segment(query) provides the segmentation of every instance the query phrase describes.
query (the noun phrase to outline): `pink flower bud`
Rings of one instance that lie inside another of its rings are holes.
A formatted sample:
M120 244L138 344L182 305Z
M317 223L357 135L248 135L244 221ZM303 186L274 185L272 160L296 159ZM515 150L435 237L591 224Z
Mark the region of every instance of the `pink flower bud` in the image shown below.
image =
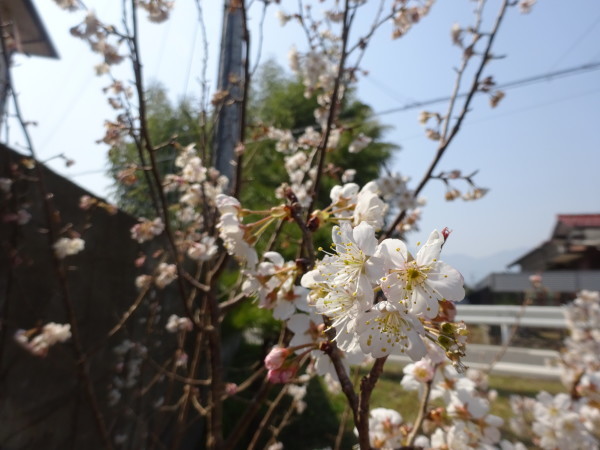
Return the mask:
M444 243L446 241L450 234L451 234L452 230L451 230L447 227L445 227L442 231L441 233L444 239Z
M268 370L275 370L281 368L287 357L290 353L289 349L281 347L273 347L269 354L265 358L264 362L265 366Z
M230 396L236 394L238 389L238 385L234 383L226 383L225 386L225 390L226 394Z
M267 374L267 378L270 383L286 383L290 381L295 375L299 366L293 365L283 368L269 370Z

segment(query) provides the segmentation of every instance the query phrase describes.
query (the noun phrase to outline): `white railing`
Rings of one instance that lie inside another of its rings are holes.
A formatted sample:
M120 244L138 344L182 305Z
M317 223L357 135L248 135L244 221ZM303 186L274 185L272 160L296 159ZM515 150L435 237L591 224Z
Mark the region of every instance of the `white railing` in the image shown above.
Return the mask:
M558 380L561 373L558 363L560 353L554 350L511 347L504 348L510 338L511 326L542 328L566 329L567 325L562 307L532 306L488 305L471 305L458 303L456 321L463 320L466 324L475 325L495 325L501 328L502 345L468 344L464 362L469 367L482 370L487 370L498 355L503 354L501 360L494 363L492 373L502 375ZM412 362L407 356L391 356L391 360L404 364Z
M509 340L511 327L515 325L522 327L551 328L566 329L567 325L562 307L542 306L526 306L526 307L511 305L466 305L456 304L457 312L456 321L463 321L467 324L490 325L496 325L500 327L501 333L502 345L506 344Z

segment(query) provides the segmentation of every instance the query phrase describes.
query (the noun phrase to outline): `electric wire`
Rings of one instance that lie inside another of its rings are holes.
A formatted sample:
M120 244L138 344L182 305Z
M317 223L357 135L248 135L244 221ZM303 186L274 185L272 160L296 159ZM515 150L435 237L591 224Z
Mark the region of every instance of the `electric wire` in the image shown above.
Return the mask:
M507 89L525 86L545 81L551 81L555 79L588 72L600 69L600 62L594 62L557 71L550 72L505 83L494 86L495 89ZM393 113L405 111L448 101L452 98L448 96L445 96L419 102L409 103L399 107L395 107L373 113L373 117L376 117ZM456 98L465 98L469 93L459 93Z
M600 14L593 23L580 35L576 39L567 49L565 52L560 55L552 66L549 70L554 70L560 63L565 58L583 41L588 34L592 32L597 25L600 24Z

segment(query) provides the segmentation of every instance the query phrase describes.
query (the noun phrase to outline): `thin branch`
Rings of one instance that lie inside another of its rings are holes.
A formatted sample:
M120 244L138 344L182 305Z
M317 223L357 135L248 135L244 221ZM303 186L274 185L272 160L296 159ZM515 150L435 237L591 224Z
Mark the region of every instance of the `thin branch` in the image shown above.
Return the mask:
M247 450L254 450L263 431L271 419L271 417L288 390L288 385L284 385L276 397L271 403L267 411L264 415L247 448Z
M249 407L246 409L244 414L235 426L225 443L224 448L229 449L236 448L236 445L242 436L246 431L248 427L260 410L260 408L267 397L267 396L272 385L268 381L265 376L258 391L252 400Z
M419 432L422 426L423 422L426 417L427 413L427 408L432 388L433 382L433 378L425 383L425 387L420 402L418 414L413 425L412 429L408 435L406 445L409 447L413 447L415 439ZM437 367L434 367L434 374L437 369Z
M501 5L492 30L489 34L487 45L481 57L481 61L472 81L471 87L466 96L463 107L450 132L447 132L447 126L441 137L437 152L429 167L414 192L413 198L416 198L430 179L438 163L458 132L469 110L472 99L478 90L483 71L487 63L490 59L492 45L506 11L509 4L508 0L504 0ZM382 240L391 236L396 228L402 221L406 215L407 210L402 210L380 239ZM464 69L459 71L455 85L454 92L451 98L451 104L449 108L449 114L446 120L449 121L460 83L461 76ZM463 66L464 66L468 58L463 59Z
M149 132L142 72L142 67L140 59L139 38L137 18L137 4L136 0L131 0L131 13L133 30L131 40L131 55L138 101L140 129L144 145L150 159L150 166L153 177L157 186L161 186L161 176L158 168L158 164L155 156L155 152ZM177 280L177 284L186 314L192 321L195 327L199 326L186 299L187 297L183 280L185 272L181 265L181 260L177 246L175 242L168 212L168 203L163 189L161 187L158 192L161 210L157 212L161 215L164 225L164 230L178 275Z
M358 410L358 421L355 421L358 433L360 449L363 450L370 450L369 427L370 399L373 390L383 370L384 365L387 359L387 356L376 359L371 369L370 373L361 380Z
M345 69L345 65L347 54L347 49L350 27L350 23L348 15L349 9L349 4L350 0L345 0L345 4L343 18L341 54L336 78L335 78L333 91L331 97L331 103L324 133L320 143L317 149L318 157L318 162L316 176L311 195L311 203L308 209L308 215L312 211L317 198L326 156L326 151L329 138L334 122L339 101L339 93Z

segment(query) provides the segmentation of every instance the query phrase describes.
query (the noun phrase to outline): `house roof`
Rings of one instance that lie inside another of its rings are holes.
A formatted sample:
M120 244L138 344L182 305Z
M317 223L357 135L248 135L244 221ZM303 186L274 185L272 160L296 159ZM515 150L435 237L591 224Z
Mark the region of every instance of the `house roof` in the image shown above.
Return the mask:
M582 229L583 228L600 228L600 214L575 214L571 215L558 215L556 224L553 231L552 238L560 238L566 236L574 228Z
M558 222L570 227L600 227L600 214L576 214L568 215L564 214L560 214L556 217Z
M10 21L15 25L14 36L20 46L18 50L28 55L43 56L53 58L58 58L58 54L54 47L50 38L31 0L0 0L0 16L6 22Z
M552 253L552 249L558 242L562 242L567 236L573 228L600 228L600 214L558 214L557 221L549 240L545 241L536 247L530 250L508 265L507 267L511 267L522 263L522 261L536 253L548 254L548 252ZM560 256L554 256L552 261L563 263L580 258L579 252L585 251L585 246L590 244L594 246L598 244L597 239L586 236L582 236L579 242L579 246L570 245L567 249L567 254Z

